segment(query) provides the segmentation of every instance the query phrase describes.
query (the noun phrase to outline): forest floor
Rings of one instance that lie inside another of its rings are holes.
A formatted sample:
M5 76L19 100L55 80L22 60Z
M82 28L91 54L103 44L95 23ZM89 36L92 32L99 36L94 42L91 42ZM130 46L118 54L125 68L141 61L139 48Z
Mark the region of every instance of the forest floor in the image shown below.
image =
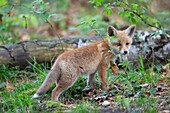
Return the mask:
M117 76L113 76L111 69L108 70L107 75L107 91L101 90L98 83L98 75L95 78L96 89L91 89L86 86L87 76L81 76L73 86L67 90L63 92L59 98L60 102L51 101L51 94L52 90L55 86L54 84L46 94L39 98L32 99L33 94L34 94L45 78L47 73L50 68L44 67L44 64L37 64L35 63L32 68L28 68L24 70L19 70L18 67L9 68L9 67L2 66L0 70L0 112L61 112L88 113L95 112L104 113L102 112L111 113L144 113L142 112L153 113L159 112L166 113L170 112L170 77L167 66L165 70L158 66L156 70L148 69L138 68L138 70L133 69L129 70L121 70Z

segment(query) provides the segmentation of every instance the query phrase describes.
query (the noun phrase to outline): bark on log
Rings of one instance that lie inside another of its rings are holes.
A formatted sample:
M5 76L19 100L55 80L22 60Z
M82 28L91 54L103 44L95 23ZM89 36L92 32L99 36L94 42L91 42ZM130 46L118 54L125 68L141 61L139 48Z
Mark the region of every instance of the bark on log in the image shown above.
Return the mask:
M85 40L96 41L95 38L101 38L99 37L93 36L95 37L79 37L75 38L63 37L61 39L61 44L59 40L59 39L44 40L40 40L24 41L12 44L4 45L0 45L0 64L6 64L17 65L23 67L27 66L28 65L28 61L33 62L33 58L35 57L37 62L40 63L45 62L49 62L55 57L56 57L63 52L66 51L73 49L78 47L79 40L83 41ZM86 45L90 43L86 43L81 42L82 46L85 44Z
M153 35L153 31L137 31L134 37L132 46L131 47L129 51L129 55L123 56L122 60L127 60L131 62L132 64L132 66L139 66L141 65L139 61L140 56L141 56L143 63L144 66L147 67L151 66L152 64L157 65L161 64L164 65L170 62L170 31L167 31L167 35L163 35L161 30L160 32L159 30L160 34L156 36Z
M27 61L34 62L32 61L34 60L30 59L35 57L37 62L39 63L46 62L50 62L53 57L56 57L64 51L66 51L79 47L83 46L101 39L103 38L100 36L88 36L86 37L81 37L73 38L65 37L61 38L62 46L61 45L59 39L44 40L40 40L26 41L15 43L14 44L2 45L0 47L0 64L8 64L12 63L12 65L18 65L22 67L24 67L28 65ZM129 55L124 56L122 59L125 60L129 60L132 64L136 66L140 64L138 60L141 55L143 58L144 65L150 65L153 61L155 65L158 64L163 64L163 65L170 62L169 60L170 58L170 36L168 35L162 35L152 36L153 32L149 31L136 31L136 33L133 40L133 43L129 51Z

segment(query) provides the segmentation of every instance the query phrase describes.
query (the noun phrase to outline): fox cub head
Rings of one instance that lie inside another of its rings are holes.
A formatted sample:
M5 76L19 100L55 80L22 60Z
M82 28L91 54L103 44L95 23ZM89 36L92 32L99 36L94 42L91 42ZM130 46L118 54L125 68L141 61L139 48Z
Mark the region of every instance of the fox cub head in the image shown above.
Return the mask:
M137 26L133 25L129 26L126 30L120 31L116 30L113 26L109 25L107 29L107 33L110 37L115 36L119 37L116 39L118 41L110 43L109 45L110 49L112 49L115 54L124 54L122 55L128 54L129 51L128 50L132 43L132 38L133 38L136 27Z

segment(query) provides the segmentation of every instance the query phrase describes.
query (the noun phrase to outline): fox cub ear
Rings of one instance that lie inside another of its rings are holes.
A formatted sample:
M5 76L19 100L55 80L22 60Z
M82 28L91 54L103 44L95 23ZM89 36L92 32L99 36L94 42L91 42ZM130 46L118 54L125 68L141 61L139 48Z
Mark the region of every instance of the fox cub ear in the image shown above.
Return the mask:
M107 28L107 34L110 36L117 36L117 31L113 26L109 25Z
M133 38L136 28L136 25L133 25L129 26L126 30L127 35L132 38Z

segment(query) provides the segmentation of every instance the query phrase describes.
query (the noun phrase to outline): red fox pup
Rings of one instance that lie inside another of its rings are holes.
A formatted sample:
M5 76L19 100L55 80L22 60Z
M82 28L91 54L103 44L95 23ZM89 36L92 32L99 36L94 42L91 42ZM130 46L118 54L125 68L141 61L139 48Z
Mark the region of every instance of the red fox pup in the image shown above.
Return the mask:
M96 74L95 74L98 70L98 74L100 79L100 85L101 89L106 90L106 74L110 61L116 56L114 55L120 54L125 55L123 54L128 54L128 50L131 45L134 34L136 27L137 26L133 25L129 26L126 30L120 31L116 30L113 26L109 25L107 29L107 33L110 37L112 36L116 36L119 38L113 39L104 38L101 40L96 42L79 48L62 53L56 60L53 66L43 83L34 95L33 98L39 97L41 95L47 92L48 89L52 86L55 81L57 86L53 89L52 94L52 100L58 101L58 98L62 92L71 87L80 75L89 75L87 85L88 85L92 88L94 88L94 78ZM116 40L117 41L112 41L112 40ZM108 52L111 51L113 52ZM106 60L107 57L107 62Z

